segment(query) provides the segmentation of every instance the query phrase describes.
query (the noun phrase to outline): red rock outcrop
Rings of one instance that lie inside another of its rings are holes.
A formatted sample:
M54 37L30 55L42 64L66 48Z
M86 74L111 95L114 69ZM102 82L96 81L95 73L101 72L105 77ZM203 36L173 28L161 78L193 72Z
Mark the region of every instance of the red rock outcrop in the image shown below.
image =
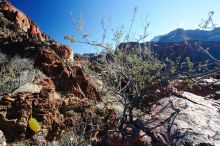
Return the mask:
M38 78L40 85L44 88L51 89L55 89L56 88L53 81L49 78L40 78L39 80Z
M45 86L41 91L39 94L25 93L21 93L11 96L13 95L6 95L2 97L2 102L0 102L0 107L4 107L3 108L0 112L0 116L1 118L0 123L0 127L6 136L8 141L8 142L13 141L17 140L15 139L26 138L24 137L30 138L30 136L34 134L28 127L28 120L29 120L31 116L36 118L39 122L42 122L42 128L43 130L47 130L47 135L48 139L51 138L57 137L57 136L61 135L62 129L65 127L64 122L64 118L61 113L60 115L59 109L59 105L62 103L54 97L54 91L51 87L53 86ZM15 131L11 132L11 130L12 129ZM6 100L8 99L14 99L12 100Z
M32 139L33 136L42 138L43 144L48 140L52 140L61 137L64 130L70 127L80 134L86 127L88 130L88 122L92 123L98 127L102 126L106 128L108 122L105 114L115 116L114 111L102 110L96 111L95 102L94 100L100 100L99 94L88 76L84 75L82 68L73 64L69 65L68 66L67 61L73 62L73 56L72 49L67 46L59 44L40 31L39 27L23 13L7 2L0 2L0 52L2 52L9 56L19 55L22 57L30 58L34 60L34 67L43 72L43 76L37 79L37 83L42 87L39 93L32 93L26 92L14 94L7 94L1 97L0 98L0 127L9 143L23 139ZM28 122L31 116L37 119L41 126L41 131L45 136L40 135L40 133L36 134L28 127ZM59 95L55 92L58 91L62 93L62 98L57 98ZM45 74L48 77L44 77Z
M3 13L10 21L15 23L17 28L17 29L21 29L25 32L28 32L30 37L35 37L43 41L48 39L48 37L42 33L41 32L38 26L32 21L22 12L14 7L14 6L7 2L2 2L0 5L1 8Z
M95 111L95 105L94 101L86 98L82 99L75 96L71 94L61 99L56 99L54 94L53 85L43 87L40 93L19 93L15 95L5 95L1 98L0 105L0 128L6 136L7 142L13 142L22 139L32 139L33 135L40 136L40 133L35 133L29 128L28 124L28 120L32 117L37 119L41 126L41 131L45 136L46 140L52 140L58 138L62 136L64 130L71 127L77 132L82 132L86 126L88 128L88 122L91 123L91 122L98 127L104 127L108 126L107 123L111 123L112 120L107 121L106 115L110 115L114 117L116 115L110 110L99 110L99 112ZM52 82L45 78L41 83L43 85L47 82ZM13 128L13 132L11 131Z
M72 49L65 45L61 45L58 43L49 38L46 34L42 33L37 25L28 17L22 12L9 3L7 2L1 2L0 5L1 11L4 15L4 17L15 24L15 27L16 31L20 31L20 29L25 33L26 37L27 38L22 38L21 42L24 41L22 42L28 41L24 39L36 39L40 41L51 43L50 49L55 51L60 58L65 59L73 59L72 56ZM15 37L14 41L16 41L18 38L16 39ZM13 42L13 40L10 41Z
M73 66L67 65L66 60L70 60L73 61L73 56L72 49L65 45L62 45L56 42L40 31L39 27L22 12L7 2L0 2L0 12L3 16L2 17L3 23L1 23L0 27L3 31L3 33L0 37L0 42L4 42L0 46L0 51L1 51L10 55L14 55L18 54L22 56L27 56L35 60L35 67L41 70L45 74L52 79L56 87L56 90L75 93L76 96L91 98L91 99L100 100L98 92L95 88L90 81L89 77L85 76L82 70L79 66ZM8 31L11 31L11 35L6 35ZM21 28L22 33L18 32ZM4 43L8 41L8 45ZM14 29L11 28L13 25Z
M67 66L55 53L50 51L50 49L45 48L41 48L40 52L39 53L36 58L35 66L39 68L42 71L48 76L51 77L55 84L58 90L71 92L78 96L83 97L87 97L91 99L100 100L99 93L89 80L89 78L85 76L82 70L79 66Z
M58 43L52 43L50 47L51 49L55 51L57 55L61 57L61 59L73 59L72 54L72 49L66 45L61 45Z

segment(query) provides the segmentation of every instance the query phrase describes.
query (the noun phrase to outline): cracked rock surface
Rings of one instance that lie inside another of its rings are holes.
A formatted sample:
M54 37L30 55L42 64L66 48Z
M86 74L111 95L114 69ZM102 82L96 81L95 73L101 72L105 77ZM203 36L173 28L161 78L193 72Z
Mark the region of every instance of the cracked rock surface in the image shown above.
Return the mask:
M220 102L212 99L208 100L201 96L196 95L188 92L183 92L182 96L186 98L171 96L160 100L153 106L152 106L150 114L147 114L138 119L142 122L138 123L141 124L149 129L154 132L158 139L167 145L197 145L201 144L220 145Z

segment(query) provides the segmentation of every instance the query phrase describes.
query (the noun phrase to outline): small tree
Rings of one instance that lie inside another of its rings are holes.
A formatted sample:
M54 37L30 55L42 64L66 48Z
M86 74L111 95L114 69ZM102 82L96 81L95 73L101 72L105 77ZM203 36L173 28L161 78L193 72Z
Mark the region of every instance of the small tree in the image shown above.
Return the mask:
M106 26L106 21L104 20L101 21L101 25L103 29L102 39L98 41L89 40L89 36L85 33L83 31L82 25L84 25L84 21L82 17L76 22L74 24L81 35L82 40L78 40L75 36L66 35L65 38L73 42L83 43L97 47L103 48L102 54L100 58L93 59L93 63L100 67L102 71L101 77L107 89L113 92L115 96L124 107L124 109L120 117L119 122L119 131L122 127L125 122L133 123L133 109L141 105L141 103L147 100L151 99L158 96L158 94L153 88L156 84L160 83L162 75L166 72L165 67L166 65L161 62L150 50L146 43L144 46L140 46L140 42L144 42L148 34L147 32L149 24L146 17L146 19L142 28L143 28L142 34L133 37L134 32L133 29L133 25L135 21L137 10L135 7L129 28L126 31L123 25L117 29L113 28L112 30L112 34L107 36L113 36L112 42L106 42L106 38L109 26ZM130 44L131 40L135 40L136 41ZM109 19L107 22L109 25Z
M154 53L152 53L148 47L147 43L143 43L148 35L147 31L149 24L146 18L146 20L143 29L143 34L135 36L136 38L133 37L136 33L132 31L132 27L134 22L137 11L137 8L135 8L131 21L130 26L127 30L122 26L117 29L112 29L112 37L113 42L106 42L107 28L104 24L105 21L102 21L102 26L104 33L103 33L101 41L90 40L88 34L83 32L81 25L84 20L80 17L79 23L74 23L80 32L82 40L79 40L74 36L67 35L64 37L72 42L84 43L95 47L99 47L103 49L100 57L96 57L96 59L93 59L93 63L100 67L102 71L101 77L108 89L115 93L115 97L124 105L124 109L122 113L119 122L118 128L120 131L124 123L133 123L133 109L142 105L146 106L150 103L151 99L160 96L159 92L156 90L158 86L165 90L163 92L168 92L173 93L172 90L167 90L168 88L169 82L178 78L187 79L208 75L213 72L198 73L190 60L190 58L186 58L184 63L180 63L180 58L177 57L176 61L173 61L168 58L163 62L158 59ZM187 39L185 42L186 46L188 44ZM184 74L184 76L179 76L180 74ZM145 46L141 46L142 43ZM200 65L197 67L201 67L201 63ZM150 134L152 137L154 136Z

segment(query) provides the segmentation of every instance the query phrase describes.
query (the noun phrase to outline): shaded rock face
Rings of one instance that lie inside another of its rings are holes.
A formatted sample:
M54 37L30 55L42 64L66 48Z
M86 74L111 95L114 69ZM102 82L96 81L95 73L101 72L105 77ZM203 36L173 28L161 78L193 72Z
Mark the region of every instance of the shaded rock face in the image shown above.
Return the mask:
M124 127L122 131L124 132L111 132L105 139L105 141L101 141L93 145L100 146L153 146L154 144L152 140L143 130L139 129L133 125L128 125Z
M73 56L72 49L67 46L59 44L51 39L46 35L40 31L39 27L19 10L7 2L0 2L0 18L1 16L0 25L0 52L6 53L8 56L19 55L23 57L27 57L31 58L35 60L35 67L41 70L45 74L52 79L56 87L56 90L63 92L72 92L76 95L82 97L87 97L93 99L100 100L98 92L90 81L89 77L86 77L80 67L67 65L67 61L73 61Z
M173 96L161 99L158 103L152 106L150 114L147 114L139 119L140 125L152 131L160 142L164 143L164 145L220 145L220 126L219 101L211 100L205 100L204 97L198 96L194 94L187 92L183 92L181 97Z

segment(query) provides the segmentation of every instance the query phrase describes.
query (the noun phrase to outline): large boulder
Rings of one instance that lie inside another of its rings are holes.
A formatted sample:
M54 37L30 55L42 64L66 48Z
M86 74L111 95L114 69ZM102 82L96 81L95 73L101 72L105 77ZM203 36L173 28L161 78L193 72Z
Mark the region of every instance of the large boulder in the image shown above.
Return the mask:
M161 142L165 145L193 145L191 146L200 145L220 145L220 116L219 112L220 108L219 109L220 102L213 100L207 100L203 98L205 97L199 96L188 92L184 92L177 96L171 96L160 100L154 105L151 108L150 114L147 114L138 119L139 126L147 129L152 131L160 142Z

